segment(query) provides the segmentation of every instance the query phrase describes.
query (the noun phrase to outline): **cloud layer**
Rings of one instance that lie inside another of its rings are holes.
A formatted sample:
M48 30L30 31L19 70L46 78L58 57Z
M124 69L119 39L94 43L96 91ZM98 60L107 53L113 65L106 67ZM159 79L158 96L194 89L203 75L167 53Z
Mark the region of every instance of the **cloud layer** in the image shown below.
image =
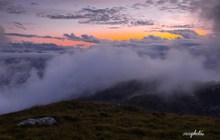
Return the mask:
M86 7L87 8L83 8L79 11L73 12L74 13L62 14L54 14L38 15L41 16L46 17L52 19L72 19L79 20L79 23L84 24L94 24L113 25L119 25L138 26L145 26L154 25L153 21L141 19L136 19L131 17L127 14L124 13L126 12L123 12L127 9L123 7L117 7L101 9Z
M85 35L81 35L81 37L78 37L72 33L73 34L64 34L64 38L65 37L69 40L76 41L80 41L92 43L99 43L100 41L100 40L92 36L84 34Z
M62 100L78 98L79 97L92 95L98 91L108 88L120 82L132 80L138 80L151 81L158 80L160 81L159 90L163 93L168 93L173 91L171 90L182 90L189 91L197 82L220 81L220 73L214 69L207 68L205 64L207 58L202 55L195 55L186 49L174 49L168 47L164 49L164 47L160 46L156 48L147 45L150 41L159 42L163 41L158 38L146 38L146 39L138 43L140 44L145 42L145 47L117 47L109 45L110 46L98 46L87 49L70 49L65 53L53 55L53 59L49 60L46 64L44 72L44 76L40 78L34 69L29 69L29 76L25 83L18 85L12 85L1 88L0 95L0 114L16 111L38 105L46 104ZM0 75L3 75L8 71L6 65L0 64L1 70ZM24 63L21 63L21 67L28 66ZM131 41L135 44L139 42Z
M11 1L5 0L1 0L0 3L0 11L1 11L11 14L21 14L26 13L25 8L20 5L16 4Z
M26 34L14 33L5 33L5 35L10 36L14 36L28 38L40 38L51 39L64 40L64 38L63 37L59 37L47 36L49 35L45 36L42 36L30 34Z

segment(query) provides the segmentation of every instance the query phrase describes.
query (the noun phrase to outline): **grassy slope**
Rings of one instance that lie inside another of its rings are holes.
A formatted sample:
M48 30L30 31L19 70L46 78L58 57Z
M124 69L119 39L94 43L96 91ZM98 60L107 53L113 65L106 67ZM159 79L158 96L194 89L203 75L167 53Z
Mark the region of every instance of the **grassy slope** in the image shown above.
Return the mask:
M186 115L181 115L161 113L156 113L148 112L136 107L128 106L119 106L108 104L96 104L79 101L69 101L67 102L63 102L46 106L38 107L23 111L6 115L0 116L0 139L16 139L29 140L33 139L38 140L44 139L47 140L62 139L85 140L91 140L95 139L100 140L107 140L118 139L122 140L139 139L154 140L165 139L169 140L176 139L189 139L189 137L183 137L182 132L190 132L195 130L204 130L205 136L203 137L198 137L194 136L193 139L215 140L220 139L220 119ZM16 124L21 121L30 118L42 117L45 116L51 116L55 118L60 122L53 126L36 126L16 127Z

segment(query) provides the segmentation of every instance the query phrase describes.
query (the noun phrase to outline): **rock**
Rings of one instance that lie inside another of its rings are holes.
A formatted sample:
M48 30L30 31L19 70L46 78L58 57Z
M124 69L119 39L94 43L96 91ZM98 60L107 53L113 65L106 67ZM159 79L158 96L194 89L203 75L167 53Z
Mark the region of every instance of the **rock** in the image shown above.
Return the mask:
M28 126L43 125L52 125L57 123L57 122L54 118L50 117L45 117L41 118L34 118L33 120L33 118L25 120L17 124L17 126L27 126L28 124Z

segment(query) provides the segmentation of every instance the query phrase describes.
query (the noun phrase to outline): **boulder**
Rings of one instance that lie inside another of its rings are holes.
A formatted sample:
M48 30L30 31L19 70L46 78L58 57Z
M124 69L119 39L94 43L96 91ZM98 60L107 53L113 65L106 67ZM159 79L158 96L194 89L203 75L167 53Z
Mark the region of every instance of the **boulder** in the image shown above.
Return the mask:
M57 121L52 117L44 117L42 118L31 118L23 121L17 124L17 126L28 126L43 125L53 125L57 123Z

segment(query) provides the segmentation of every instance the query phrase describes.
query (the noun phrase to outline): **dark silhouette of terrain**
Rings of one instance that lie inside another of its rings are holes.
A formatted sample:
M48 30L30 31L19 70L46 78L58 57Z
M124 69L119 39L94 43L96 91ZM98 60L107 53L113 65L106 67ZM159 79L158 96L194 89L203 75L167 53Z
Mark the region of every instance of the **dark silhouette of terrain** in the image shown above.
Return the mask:
M164 93L157 91L157 83L155 82L146 83L137 81L132 81L121 83L115 86L99 92L95 94L95 95L91 97L87 97L86 100L98 102L108 102L120 104L129 104L139 106L147 109L152 111L161 112L171 112L181 114L190 114L203 115L216 116L220 116L220 83L215 82L205 83L198 84L193 91L191 91L188 93L181 91L175 91L171 93Z

